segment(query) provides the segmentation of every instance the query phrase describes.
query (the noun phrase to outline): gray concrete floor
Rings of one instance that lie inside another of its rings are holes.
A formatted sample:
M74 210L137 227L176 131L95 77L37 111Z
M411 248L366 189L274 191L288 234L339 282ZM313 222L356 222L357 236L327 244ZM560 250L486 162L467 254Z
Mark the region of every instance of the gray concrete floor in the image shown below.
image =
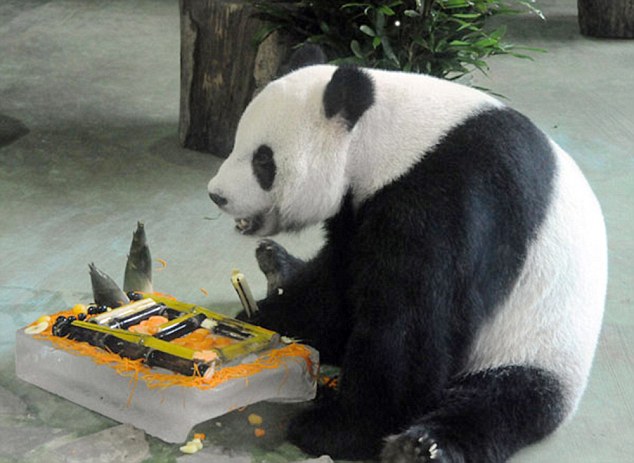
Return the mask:
M0 5L0 144L0 197L0 461L39 461L53 439L72 439L111 427L116 423L19 381L14 374L14 332L42 314L59 310L91 297L86 264L93 261L113 277L121 280L131 235L137 220L144 220L154 258L166 259L168 266L155 272L156 289L230 313L239 307L228 279L232 268L238 267L246 274L258 296L266 289L252 255L256 240L233 233L231 219L218 213L207 198L205 184L221 162L218 158L180 148L177 139L179 92L179 25L177 1L141 0L86 2L75 0L4 0ZM575 0L539 0L548 20L520 16L509 22L510 37L516 42L549 50L536 56L534 62L507 58L492 59L489 78L477 77L475 82L507 97L510 105L524 112L573 155L589 179L604 208L610 243L610 279L605 323L591 380L576 418L549 439L518 454L513 462L634 462L634 322L632 296L634 161L634 41L584 39L577 33ZM294 407L259 405L251 408L264 416L269 430L266 439L253 439L245 414L235 413L202 425L199 430L208 434L210 443L253 456L255 461L284 462L300 458L302 454L284 441L280 425ZM301 256L309 256L320 246L321 234L316 228L296 236L281 236L280 241ZM148 461L183 461L177 447L146 436L149 447Z

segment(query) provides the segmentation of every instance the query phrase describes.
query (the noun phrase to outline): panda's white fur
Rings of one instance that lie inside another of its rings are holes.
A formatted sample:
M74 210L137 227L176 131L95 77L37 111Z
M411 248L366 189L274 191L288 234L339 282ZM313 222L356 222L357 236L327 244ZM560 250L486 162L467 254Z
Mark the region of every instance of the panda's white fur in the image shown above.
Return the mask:
M586 385L600 330L605 299L607 280L607 249L605 227L599 204L582 173L569 155L553 142L552 147L556 155L557 169L551 206L537 238L531 245L520 278L495 318L481 326L468 365L469 370L474 371L510 364L531 365L538 366L556 374L566 387L567 411L570 415L575 409Z
M346 178L354 192L354 201L358 204L387 184L398 178L435 146L447 131L478 111L502 105L497 100L481 92L443 80L415 74L373 70L371 74L375 87L375 103L365 114L355 129L354 139L347 161Z
M207 187L209 192L226 198L225 211L237 218L250 218L264 214L264 224L256 233L267 235L316 223L332 217L340 208L346 192L351 191L353 206L357 208L385 186L398 180L435 147L450 130L478 113L505 105L490 96L474 89L426 76L366 69L374 86L374 102L350 131L341 117L325 118L323 103L324 90L337 67L320 65L300 69L269 84L250 104L239 123L234 150ZM601 209L585 178L568 154L551 141L556 167L551 198L545 219L531 243L519 277L493 318L483 323L476 334L464 374L510 365L536 366L554 374L564 389L565 415L569 416L575 409L586 384L599 333L604 305L607 274L607 245ZM264 192L253 173L251 158L254 151L263 143L274 151L277 171L272 188Z

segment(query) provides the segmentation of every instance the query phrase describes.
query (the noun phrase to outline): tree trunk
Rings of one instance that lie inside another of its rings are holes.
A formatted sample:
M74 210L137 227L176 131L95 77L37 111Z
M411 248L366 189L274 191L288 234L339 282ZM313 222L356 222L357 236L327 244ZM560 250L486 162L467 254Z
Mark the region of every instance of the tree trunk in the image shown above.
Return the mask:
M578 6L579 22L581 33L588 36L606 38L634 38L634 0L578 0Z
M256 91L256 87L264 85L274 77L286 51L285 43L274 34L258 47L253 40L262 22L252 17L254 9L247 0L180 0L181 26L181 93L179 131L180 140L183 146L195 150L208 152L225 157L231 152L239 118Z

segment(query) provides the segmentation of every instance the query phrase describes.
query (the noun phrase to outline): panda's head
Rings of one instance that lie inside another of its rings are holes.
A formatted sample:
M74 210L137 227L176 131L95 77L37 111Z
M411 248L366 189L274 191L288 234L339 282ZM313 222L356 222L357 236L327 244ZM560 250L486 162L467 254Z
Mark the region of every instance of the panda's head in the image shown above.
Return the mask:
M337 212L348 189L346 169L348 151L355 127L359 119L374 101L374 86L367 72L357 68L322 65L311 65L297 70L269 84L248 106L239 122L233 151L208 184L210 198L223 210L236 219L237 227L242 233L264 236L283 231L297 230L328 218Z

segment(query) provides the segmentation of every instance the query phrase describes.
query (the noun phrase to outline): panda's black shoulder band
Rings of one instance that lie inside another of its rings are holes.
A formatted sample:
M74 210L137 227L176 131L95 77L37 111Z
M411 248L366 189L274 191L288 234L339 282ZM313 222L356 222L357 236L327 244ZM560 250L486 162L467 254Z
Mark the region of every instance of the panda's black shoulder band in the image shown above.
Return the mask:
M346 122L349 129L352 129L363 114L373 105L375 98L374 84L369 74L362 69L352 66L342 66L335 71L325 90L323 100L326 118L331 118L337 115L343 117Z

